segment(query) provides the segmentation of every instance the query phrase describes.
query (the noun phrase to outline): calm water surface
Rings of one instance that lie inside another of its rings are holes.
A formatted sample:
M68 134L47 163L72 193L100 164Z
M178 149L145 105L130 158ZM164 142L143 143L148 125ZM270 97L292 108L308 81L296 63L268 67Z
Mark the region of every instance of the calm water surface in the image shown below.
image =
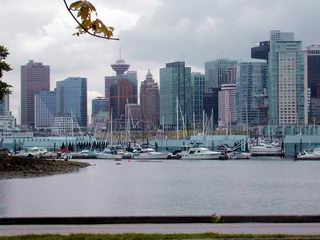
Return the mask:
M145 162L123 161L119 166L113 161L93 160L89 162L95 165L76 173L36 178L4 180L0 180L0 217L27 216L112 216L135 215L158 215L215 214L320 214L320 161L311 161L299 162L282 160L256 161L179 161Z

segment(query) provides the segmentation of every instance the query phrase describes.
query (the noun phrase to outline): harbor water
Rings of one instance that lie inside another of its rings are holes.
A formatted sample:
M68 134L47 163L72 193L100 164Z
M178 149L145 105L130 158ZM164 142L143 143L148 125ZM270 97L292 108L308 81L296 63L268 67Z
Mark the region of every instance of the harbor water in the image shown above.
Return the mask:
M320 161L303 161L281 160L277 158L259 158L259 160L215 161L183 161L179 160L165 161L143 162L124 160L119 165L115 161L101 160L89 160L92 166L75 173L44 177L20 179L0 180L0 217L73 216L96 216L171 215L247 214L320 214Z

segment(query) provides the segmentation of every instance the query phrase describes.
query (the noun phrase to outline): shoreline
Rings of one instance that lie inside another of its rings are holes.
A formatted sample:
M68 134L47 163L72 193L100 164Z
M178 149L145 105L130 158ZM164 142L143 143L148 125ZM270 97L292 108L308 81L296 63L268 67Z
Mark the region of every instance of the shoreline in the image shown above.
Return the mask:
M50 176L58 174L63 174L76 172L87 167L91 166L89 163L73 161L56 160L36 159L22 158L18 158L8 157L8 158L0 160L0 181L3 180L22 178L30 178L39 177Z

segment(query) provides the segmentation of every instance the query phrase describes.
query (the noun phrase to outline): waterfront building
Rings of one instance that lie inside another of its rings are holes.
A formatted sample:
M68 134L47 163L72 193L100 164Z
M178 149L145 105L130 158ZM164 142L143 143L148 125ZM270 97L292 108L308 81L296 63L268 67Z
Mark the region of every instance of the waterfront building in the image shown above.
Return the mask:
M228 83L227 78L226 70L229 68L235 67L237 63L237 61L224 58L205 62L205 89L208 90L211 88L217 88L221 87L221 84L225 84Z
M56 86L57 106L57 117L74 117L81 128L87 126L87 79L79 77L70 77L62 81L58 81Z
M183 125L187 128L192 122L192 110L193 110L191 75L191 68L185 66L185 62L174 62L170 63L167 63L165 68L160 68L160 118L164 123L165 127L173 129L177 128L177 116L178 116L179 125L182 130ZM177 114L177 107L179 113Z
M0 115L6 115L7 112L9 112L9 95L5 95L2 100L0 98Z
M235 125L237 120L236 101L236 86L235 82L230 84L222 84L221 86L221 90L218 95L218 112L219 126L222 127L228 127L232 125Z
M35 127L36 129L43 128L49 128L53 127L53 122L56 115L56 91L44 91L37 94L35 94Z
M259 43L259 46L253 47L251 49L251 58L253 59L257 59L266 60L268 63L268 57L270 50L270 41L263 41Z
M238 124L243 127L250 126L267 125L267 88L266 90L268 68L267 61L263 60L252 59L240 60L237 67L237 104L238 102L237 112Z
M70 135L70 136L74 134L76 128L78 131L79 125L77 122L75 117L67 116L69 117L55 117L54 119L52 132L56 135L66 135L64 136Z
M50 91L50 67L39 62L35 62L31 60L25 65L21 66L21 125L24 125L33 127L35 122L35 113L34 108L35 104L34 103L35 95L42 91Z
M112 69L116 72L116 76L109 76L105 77L105 95L109 100L113 118L115 120L114 124L115 128L121 128L123 125L125 117L125 105L129 103L137 103L137 71L128 71L130 65L126 63L122 58L115 63L111 65Z
M148 128L156 128L159 126L160 118L160 95L158 83L155 82L151 73L149 69L145 80L141 83L140 90L140 103L143 111L144 117L145 122Z
M195 126L201 126L202 128L203 117L203 113L204 109L203 104L204 99L205 75L199 72L193 72L191 75L192 90L193 104L192 121Z
M218 124L218 105L219 93L221 90L221 88L211 88L210 90L204 93L203 106L203 108L207 117L209 118L209 122L211 126L212 129L216 128Z
M0 115L0 132L2 132L16 128L16 120L14 116L12 116L11 112L7 112L3 115Z
M309 124L315 124L320 125L320 45L312 45L307 47L304 53L305 69L305 73L304 77L308 87L308 104Z
M279 125L284 126L286 125L307 124L308 120L307 111L307 86L304 81L304 54L302 50L302 41L294 41L293 33L279 33L279 31L271 31L270 38L270 48L268 70L268 84L267 82L269 104L268 109L268 121L269 125Z

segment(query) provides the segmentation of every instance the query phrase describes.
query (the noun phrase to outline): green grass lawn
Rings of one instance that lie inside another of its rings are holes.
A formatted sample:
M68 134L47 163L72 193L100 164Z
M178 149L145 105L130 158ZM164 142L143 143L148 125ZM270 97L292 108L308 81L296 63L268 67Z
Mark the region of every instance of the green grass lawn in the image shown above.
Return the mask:
M64 236L62 235L28 235L20 236L4 237L0 237L0 240L29 240L27 239L36 240L97 240L153 240L176 239L237 239L284 239L320 239L320 236L298 236L276 235L247 235L249 234L238 235L209 233L197 234L135 234L117 234L113 235L109 234L73 234Z

